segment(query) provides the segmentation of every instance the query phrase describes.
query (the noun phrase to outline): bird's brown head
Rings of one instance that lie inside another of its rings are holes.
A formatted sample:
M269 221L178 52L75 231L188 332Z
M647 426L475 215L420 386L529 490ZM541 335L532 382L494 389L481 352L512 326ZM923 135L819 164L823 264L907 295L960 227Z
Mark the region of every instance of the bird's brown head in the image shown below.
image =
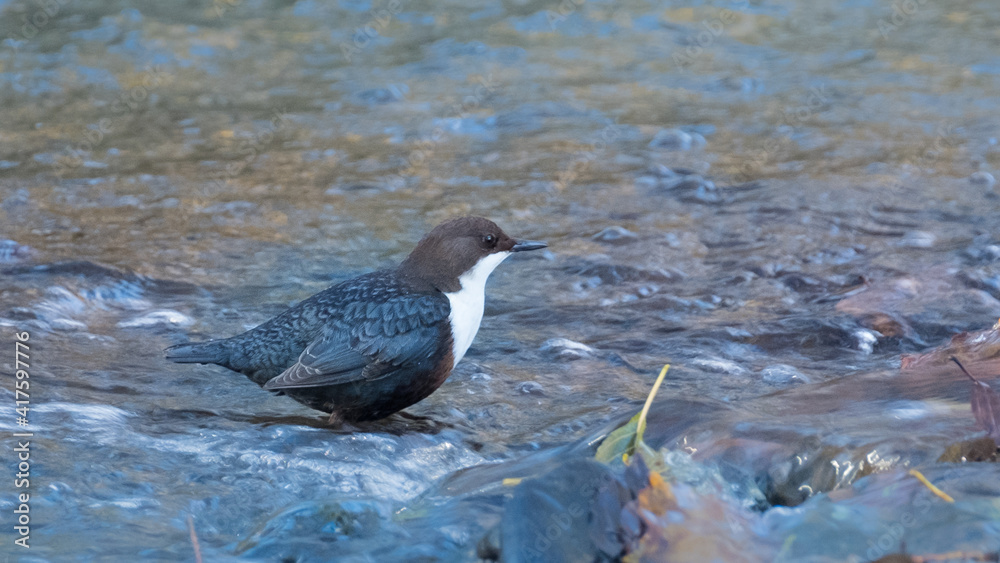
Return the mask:
M519 241L510 237L495 223L485 218L469 216L453 219L440 224L421 239L415 248L399 267L400 274L428 282L441 291L448 292L457 291L463 287L459 278L477 269L485 276L510 253L545 248L546 243L535 241Z

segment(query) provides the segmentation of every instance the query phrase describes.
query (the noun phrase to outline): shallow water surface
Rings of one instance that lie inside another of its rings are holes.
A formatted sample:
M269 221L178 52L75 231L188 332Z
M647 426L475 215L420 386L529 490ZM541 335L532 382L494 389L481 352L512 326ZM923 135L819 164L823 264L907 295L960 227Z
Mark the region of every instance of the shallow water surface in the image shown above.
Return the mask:
M9 525L1 530L3 553L23 561L193 560L189 518L205 560L474 561L481 538L516 514L509 479L558 477L639 409L663 363L673 364L651 416L647 441L668 453L686 535L668 537L669 560L864 561L901 550L916 554L995 552L1000 546L996 464L938 462L948 446L977 437L966 379L942 357L903 371L900 357L945 345L957 332L988 330L1000 316L1000 245L995 178L1000 167L1000 67L997 12L991 3L762 2L430 2L217 0L196 5L77 0L70 2L0 2L0 327L12 349L16 332L28 331L31 345L32 549L15 548ZM509 259L491 276L483 325L471 349L441 390L407 410L427 423L395 416L347 433L329 429L319 414L217 367L167 364L160 351L171 343L236 335L336 281L399 262L428 228L463 213L489 216L513 236L548 241L549 249ZM996 381L992 352L962 356L986 382ZM5 459L12 459L18 427L12 412L0 418ZM957 500L947 505L906 473L915 467ZM16 507L9 479L0 506L7 515ZM3 386L2 404L13 405L13 386Z

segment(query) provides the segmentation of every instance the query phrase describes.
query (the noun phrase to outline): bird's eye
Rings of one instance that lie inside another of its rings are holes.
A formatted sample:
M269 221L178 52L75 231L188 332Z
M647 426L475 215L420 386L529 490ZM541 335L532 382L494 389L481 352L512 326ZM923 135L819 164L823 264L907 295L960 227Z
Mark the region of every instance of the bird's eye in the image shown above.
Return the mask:
M496 237L493 235L487 235L483 237L483 242L488 246L494 246L496 243Z

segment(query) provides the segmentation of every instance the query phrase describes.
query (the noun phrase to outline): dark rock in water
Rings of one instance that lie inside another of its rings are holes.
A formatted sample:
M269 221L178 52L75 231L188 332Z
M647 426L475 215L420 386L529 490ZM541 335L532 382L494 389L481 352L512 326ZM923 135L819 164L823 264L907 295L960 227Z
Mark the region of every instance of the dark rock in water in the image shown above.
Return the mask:
M831 463L846 454L845 449L829 446L822 446L815 450L797 451L782 462L778 458L771 460L776 462L763 473L757 476L760 484L770 506L797 506L816 493L833 490L840 476L837 470L838 464Z
M499 538L499 545L480 544L479 553L500 553L496 560L506 563L560 562L612 560L601 551L591 538L589 522L598 492L605 482L615 480L608 467L589 459L575 459L538 478L526 480L516 487L512 498L505 503L504 514L499 526L499 533L493 532L483 539Z
M495 561L499 560L501 556L500 539L500 527L497 526L490 529L490 531L477 543L476 554L480 559L490 561Z
M596 562L617 561L629 546L637 542L643 531L642 523L622 509L649 485L649 471L638 455L619 478L610 468L589 458L572 459L541 477L524 481L515 488L512 498L506 502L502 521L480 541L477 547L477 555L484 559L507 563L560 562L591 561Z
M790 317L770 323L763 323L754 330L752 337L746 339L745 342L757 346L771 354L782 354L794 350L804 353L814 353L829 354L832 358L832 349L853 347L856 340L854 333L857 327L854 321L848 318L833 317L826 319L813 319Z
M308 558L312 560L330 560L329 545L346 539L370 537L380 531L381 522L386 519L384 507L374 502L356 501L338 502L304 501L270 517L266 524L237 545L236 552L239 556L253 560L282 561L298 561ZM287 541L291 530L316 538L315 543Z
M997 462L1000 451L995 441L988 436L984 436L971 440L959 442L950 445L937 461L940 462L957 463L972 462Z

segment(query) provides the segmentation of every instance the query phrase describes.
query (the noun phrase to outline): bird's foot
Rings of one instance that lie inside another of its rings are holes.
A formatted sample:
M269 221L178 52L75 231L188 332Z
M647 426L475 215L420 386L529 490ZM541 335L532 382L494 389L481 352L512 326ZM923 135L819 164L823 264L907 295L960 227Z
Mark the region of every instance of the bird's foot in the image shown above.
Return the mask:
M421 422L436 422L431 417L420 415L413 414L405 411L398 411L398 416L405 418L409 420Z
M352 433L360 431L359 428L345 421L342 415L337 411L332 412L327 420L327 426L334 430L344 433Z

